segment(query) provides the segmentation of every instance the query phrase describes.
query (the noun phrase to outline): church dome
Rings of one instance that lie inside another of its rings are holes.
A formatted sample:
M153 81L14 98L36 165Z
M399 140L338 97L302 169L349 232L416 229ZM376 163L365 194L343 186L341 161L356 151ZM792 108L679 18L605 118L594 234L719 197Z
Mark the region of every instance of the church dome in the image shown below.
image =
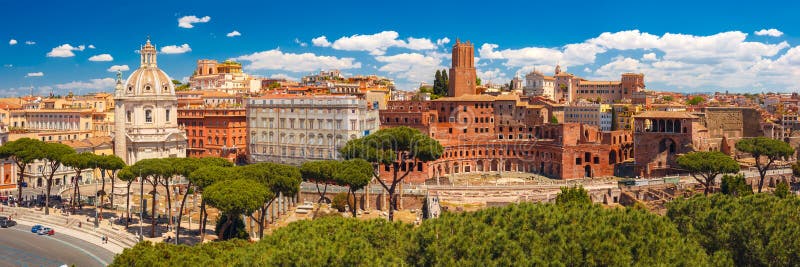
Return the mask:
M175 96L174 86L170 77L162 70L157 67L157 55L156 48L152 45L148 39L146 44L140 49L141 59L141 66L129 76L124 85L125 95L146 96Z

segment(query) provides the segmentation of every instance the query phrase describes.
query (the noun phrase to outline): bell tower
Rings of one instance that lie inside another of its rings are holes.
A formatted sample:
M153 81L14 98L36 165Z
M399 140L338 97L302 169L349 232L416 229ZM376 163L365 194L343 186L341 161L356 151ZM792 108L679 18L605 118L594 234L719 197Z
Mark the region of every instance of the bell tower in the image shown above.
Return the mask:
M448 96L452 97L456 97L469 94L476 94L476 70L474 64L474 45L468 41L466 43L462 43L457 39L455 44L452 49L452 57L448 89Z

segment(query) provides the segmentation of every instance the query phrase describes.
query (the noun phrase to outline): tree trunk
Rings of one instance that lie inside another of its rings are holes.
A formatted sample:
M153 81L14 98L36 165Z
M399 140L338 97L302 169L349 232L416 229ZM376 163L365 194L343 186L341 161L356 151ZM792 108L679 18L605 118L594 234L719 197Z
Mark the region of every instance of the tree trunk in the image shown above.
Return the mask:
M263 206L260 211L259 217L259 221L258 219L257 222L259 225L259 239L263 239L263 235L265 227L265 223L266 215L268 211L268 207L270 206L266 205L268 206Z
M81 177L79 172L77 177L75 185L77 197L76 198L77 204L80 210L81 209L82 211L82 204L80 201L81 192L80 194L80 188L78 185L77 181L81 179L79 178L82 178L82 175Z
M357 216L357 198L354 191L351 189L349 189L348 192L348 205L351 194L353 199L353 204L349 207L351 207L351 211L353 218L356 218Z
M181 202L180 209L178 212L178 216L176 232L176 243L179 243L180 230L182 218L183 213L188 194L188 188L191 188L192 185L191 182L187 183L187 191L184 195Z
M46 180L46 187L45 206L45 215L49 215L49 197L51 193L52 178Z
M169 179L165 178L162 184L165 188L166 192L166 198L168 221L168 225L172 227L173 221L172 223L171 198L171 194L169 184Z
M109 198L112 209L115 209L114 202L114 197L113 193L115 186L115 180L114 173L112 170L109 176L111 181L111 185L112 189L111 188L112 193Z
M201 201L200 214L200 224L199 228L201 237L201 245L204 241L205 235L205 230L206 220L207 216L205 206L205 199L204 197Z
M78 191L79 189L78 182L80 178L80 173L79 173L71 180L73 180L72 201L72 212L74 213L75 211L77 206L79 206Z
M388 219L391 223L393 221L394 215L394 208L396 203L394 196L394 188L390 188L392 189L388 191L389 197L389 201L388 210L389 208L388 215Z
M151 231L151 238L155 237L155 231L157 222L158 224L157 217L156 207L157 191L157 181L156 183L152 183L153 192L152 197L153 195L153 199L151 205L151 214L152 212L151 221L151 226L152 224Z
M24 182L24 171L27 164L22 164L21 167L18 163L17 165L19 172L17 181L18 193L17 201L21 200L22 198L23 189L22 185Z
M102 220L103 218L103 206L104 200L107 194L105 190L105 179L103 173L104 175L104 170L101 170L101 174L102 184L101 190L103 193L102 197L100 197L99 208L100 212L98 214L98 220Z
M328 186L327 182L324 186L322 191L321 192L318 183L315 183L317 190L317 191L320 196L318 203L321 203L326 202L326 203L331 202L326 200L329 200L325 197L327 190Z
M225 234L228 228L232 223L232 221L234 217L230 215L226 215L226 221L222 226L219 233L217 233L218 235L218 240L225 240L226 238Z
M129 228L129 224L130 218L131 217L129 205L130 197L130 188L132 184L133 180L132 180L127 183L126 197L126 213L125 226L127 230Z

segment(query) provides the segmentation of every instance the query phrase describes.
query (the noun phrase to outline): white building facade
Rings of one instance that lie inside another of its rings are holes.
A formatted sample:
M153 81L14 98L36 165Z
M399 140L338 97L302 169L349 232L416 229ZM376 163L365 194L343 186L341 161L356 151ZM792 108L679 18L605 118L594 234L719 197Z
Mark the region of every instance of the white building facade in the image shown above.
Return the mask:
M523 89L524 94L528 96L542 96L552 100L554 100L555 80L552 76L547 76L543 75L540 71L535 71L528 73L525 77L525 86Z
M372 108L365 100L352 96L327 96L272 96L261 98L249 99L247 105L248 137L250 157L251 162L271 162L295 165L299 165L308 160L340 159L338 149L344 146L347 141L365 136L379 129L378 111Z
M185 132L179 128L177 121L177 100L172 79L163 71L158 68L156 48L148 41L141 49L141 67L134 71L123 84L121 80L121 74L118 74L117 85L115 96L115 114L114 153L130 165L142 159L176 157L186 157L187 138Z

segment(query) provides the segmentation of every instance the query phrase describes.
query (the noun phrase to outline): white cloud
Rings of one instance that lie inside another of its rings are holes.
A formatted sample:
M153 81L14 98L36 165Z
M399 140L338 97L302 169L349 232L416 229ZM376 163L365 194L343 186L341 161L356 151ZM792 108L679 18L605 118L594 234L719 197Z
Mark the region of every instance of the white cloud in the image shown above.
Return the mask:
M4 67L9 68L13 67L13 64L4 64Z
M161 53L168 54L180 54L185 53L191 51L191 49L189 45L188 44L184 44L179 46L175 45L165 46L160 49Z
M294 42L302 47L307 47L307 43L300 41L297 37L296 39L295 37Z
M44 73L42 72L34 72L32 73L27 73L25 77L40 77L44 76Z
M436 40L436 44L441 46L442 45L448 44L450 41L450 39L446 37L439 39Z
M178 26L182 28L192 28L194 27L193 23L206 23L210 21L210 16L205 16L201 18L196 17L198 16L191 15L193 16L185 16L178 19Z
M426 50L435 49L436 45L429 39L425 38L416 38L410 37L406 40L402 40L398 39L399 35L396 31L384 31L379 33L368 35L360 35L358 34L347 37L342 37L333 42L331 47L338 50L353 51L366 51L373 55L381 55L385 54L387 49L391 47L400 47L412 50Z
M387 56L377 56L375 59L379 62L386 63L377 70L383 71L402 79L405 79L412 83L418 83L424 81L428 81L432 80L436 70L446 68L441 64L443 59L441 54L431 54L425 55L418 53L404 53L400 54Z
M769 29L764 29L754 32L756 35L760 36L764 36L779 37L783 35L783 32L773 28Z
M12 46L17 44L18 43L17 40L13 39L11 39L10 38L9 45L13 45Z
M226 34L227 37L232 37L241 36L241 33L236 30L233 31Z
M484 43L479 49L479 54L481 58L490 59L502 59L503 57L502 53L493 50L498 48L500 46L496 44Z
M113 65L106 70L109 72L126 71L127 71L130 69L128 65Z
M297 80L297 79L286 74L282 73L275 73L277 74L273 74L269 77L272 79L280 79L293 80Z
M498 83L503 84L507 83L511 79L506 76L505 72L501 71L498 67L493 69L485 70L486 71L480 70L476 71L477 76L481 79L483 84L494 83Z
M87 47L90 49L95 49L96 47L92 44L91 44Z
M100 62L113 61L113 57L109 54L100 54L91 57L88 59L89 61Z
M643 61L653 61L657 60L657 55L654 53L647 53L643 55L642 58Z
M25 41L25 44L28 45L33 45L37 43L34 41Z
M407 42L408 43L399 45L400 47L404 47L413 50L427 50L434 49L437 47L436 46L430 39L426 38L417 38L409 37Z
M85 47L84 45L79 45L78 47L74 47L69 44L64 44L54 48L49 52L47 53L47 57L72 57L76 55L71 51L82 51L86 48Z
M319 56L312 53L304 53L300 54L290 53L285 53L278 49L274 49L237 57L233 60L247 61L251 63L244 66L250 70L282 70L296 72L306 72L324 69L347 69L360 68L362 65L353 58L339 58L332 56Z
M553 66L560 63L563 69L569 66L579 66L594 69L593 77L586 78L619 79L620 72L644 72L649 82L681 88L704 88L723 87L740 88L760 86L763 81L771 81L772 85L779 84L794 88L798 85L792 82L800 78L800 68L787 63L795 58L789 53L795 51L787 42L771 43L751 41L747 40L748 34L740 31L730 31L707 35L695 35L675 33L656 35L636 30L615 32L607 32L581 42L567 44L557 47L529 47L501 49L500 45L489 43L483 44L477 52L482 59L501 60L503 65L509 68L518 68L515 73L524 73L531 70L531 66ZM643 52L640 59L626 57L631 52ZM800 48L796 56L800 64ZM603 57L612 59L599 61Z
M328 41L326 36L320 36L312 39L312 44L315 46L323 47L327 47L331 46L331 43Z
M100 79L92 79L88 81L73 81L68 83L58 84L54 85L55 88L62 89L79 89L100 90L113 89L116 84L115 79L111 78L102 78Z

